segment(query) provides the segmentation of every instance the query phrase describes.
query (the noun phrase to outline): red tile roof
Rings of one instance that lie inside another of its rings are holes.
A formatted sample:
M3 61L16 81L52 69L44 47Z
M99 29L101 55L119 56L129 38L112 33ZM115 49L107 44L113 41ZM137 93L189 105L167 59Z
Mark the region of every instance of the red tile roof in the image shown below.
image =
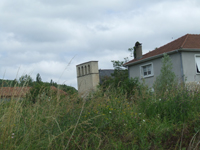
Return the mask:
M11 96L16 97L25 97L28 92L29 92L31 87L1 87L0 90L0 97L13 97Z
M51 86L51 90L53 91L57 91L61 94L63 95L67 95L68 94L64 91L53 86Z
M0 97L8 97L6 98L15 97L25 97L28 92L30 91L31 87L1 87L0 90ZM52 86L51 87L50 89L53 91L59 91L59 93L63 95L67 95L68 94L64 91L56 88L57 87Z
M183 36L163 46L147 53L143 55L141 59L134 59L124 64L124 66L126 66L134 62L135 62L154 56L161 54L170 52L175 50L182 49L200 49L200 34L187 34Z

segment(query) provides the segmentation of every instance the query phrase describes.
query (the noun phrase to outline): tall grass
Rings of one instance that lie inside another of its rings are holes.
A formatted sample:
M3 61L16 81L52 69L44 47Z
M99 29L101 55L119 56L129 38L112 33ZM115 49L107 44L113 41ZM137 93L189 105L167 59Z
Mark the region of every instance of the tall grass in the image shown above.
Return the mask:
M76 94L63 97L59 95L53 95L51 99L46 97L40 98L34 104L26 99L22 100L17 100L13 98L8 102L0 102L0 149L55 149L131 149L187 149L199 149L200 133L199 135L200 125L200 92L198 88L194 90L189 90L184 86L178 86L168 91L161 97L152 92L146 86L141 86L140 89L131 89L134 95L128 96L116 89L109 89L104 92L100 89L85 99Z

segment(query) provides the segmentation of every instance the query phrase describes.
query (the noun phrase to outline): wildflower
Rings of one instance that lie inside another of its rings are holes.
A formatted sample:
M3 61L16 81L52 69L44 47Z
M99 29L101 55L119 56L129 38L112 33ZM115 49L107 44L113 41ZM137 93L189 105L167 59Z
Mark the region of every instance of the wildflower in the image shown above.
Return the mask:
M161 101L161 99L158 100Z
M111 113L111 111L108 112Z
M123 125L126 126L126 124Z
M11 134L14 135L14 133Z
M141 113L138 114L141 115Z
M142 121L145 122L145 120Z

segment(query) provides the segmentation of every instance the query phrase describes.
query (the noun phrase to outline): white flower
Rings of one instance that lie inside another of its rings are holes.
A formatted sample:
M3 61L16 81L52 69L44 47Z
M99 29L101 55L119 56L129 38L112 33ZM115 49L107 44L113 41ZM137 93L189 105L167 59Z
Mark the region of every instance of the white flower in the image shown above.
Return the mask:
M11 134L14 135L14 133Z
M145 120L142 121L145 122Z
M161 99L158 100L161 101Z
M108 112L111 113L111 111Z

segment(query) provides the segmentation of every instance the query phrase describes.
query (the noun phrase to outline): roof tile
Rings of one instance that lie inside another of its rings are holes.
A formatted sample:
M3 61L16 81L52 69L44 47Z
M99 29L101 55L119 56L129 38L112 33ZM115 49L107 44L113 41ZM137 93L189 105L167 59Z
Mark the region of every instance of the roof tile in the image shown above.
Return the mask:
M190 49L200 49L200 34L187 34L183 36L163 46L161 46L161 47L147 53L143 55L141 59L134 59L124 64L125 66L130 64L131 63L139 61L154 56L165 53L173 51L179 49L189 48Z

